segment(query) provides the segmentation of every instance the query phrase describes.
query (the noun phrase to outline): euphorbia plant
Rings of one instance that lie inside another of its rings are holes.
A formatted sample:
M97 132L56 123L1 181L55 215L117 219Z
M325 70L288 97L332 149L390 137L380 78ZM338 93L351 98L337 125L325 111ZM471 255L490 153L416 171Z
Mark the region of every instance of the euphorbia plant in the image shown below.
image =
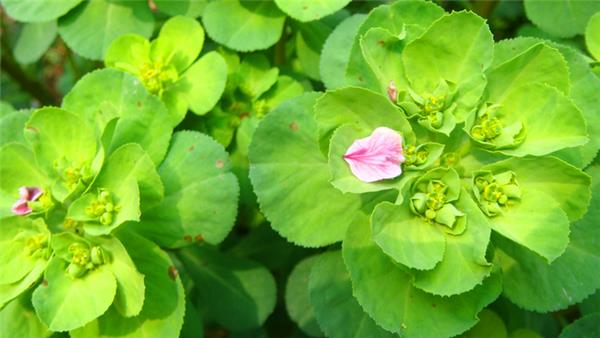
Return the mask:
M537 278L525 268L514 271L515 264L527 264L536 256L552 278L552 264L568 250L571 224L585 214L590 198L590 177L576 166L583 167L593 159L598 149L595 142L589 142L585 117L574 98L582 94L571 91L570 68L578 66L576 55L565 62L570 52L536 40L495 43L485 21L471 12L446 13L431 2L404 1L374 9L358 29L347 65L346 87L320 94L310 93L290 101L268 115L258 127L250 148L251 178L262 209L276 231L289 240L302 246L319 247L342 241L341 253L324 255L310 273L310 292L319 325L328 335L343 337L329 307L340 306L340 311L366 319L382 337L393 333L408 337L439 337L457 335L477 323L477 314L503 292L514 302L523 307L545 312L571 304L590 294L598 286L591 280L582 287L565 282L562 289L570 295L566 304L558 286L549 287L546 304L515 294L514 279ZM339 305L332 293L348 292L351 279L352 293L366 314L357 309L357 303Z
M106 52L104 59L106 66L122 70L136 75L141 81L149 92L161 98L174 117L173 124L180 123L189 108L194 114L202 115L210 111L220 98L225 86L227 74L227 67L222 57L217 52L210 52L196 60L204 44L204 31L199 23L193 19L181 16L175 16L165 22L157 38L151 42L143 36L132 34L122 36L113 42Z
M173 337L178 335L182 325L186 304L184 292L177 270L169 255L157 246L177 248L196 242L219 243L229 233L235 218L238 190L237 180L229 170L228 157L222 146L199 132L183 131L172 134L172 116L159 99L147 92L134 76L108 69L89 74L80 81L64 100L61 108L47 107L35 110L21 126L23 133L11 133L13 139L6 139L0 148L1 240L1 256L0 303L2 307L17 297L10 305L15 316L24 316L29 307L29 296L39 322L34 317L30 327L39 328L40 332L69 331L72 337L91 337L121 335L123 331Z

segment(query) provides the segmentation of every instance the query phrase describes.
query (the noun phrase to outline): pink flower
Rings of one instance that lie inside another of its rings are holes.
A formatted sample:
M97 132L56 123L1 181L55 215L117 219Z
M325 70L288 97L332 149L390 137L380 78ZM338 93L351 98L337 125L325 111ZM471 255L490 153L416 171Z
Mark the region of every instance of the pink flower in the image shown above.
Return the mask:
M12 212L18 215L26 215L32 212L32 210L28 204L28 202L36 201L44 193L41 189L34 187L19 187L19 193L20 197L18 201L12 206Z
M345 161L348 163L353 174L362 181L367 182L373 182L385 179L393 178L399 176L402 172L400 164L405 161L402 151L402 138L400 134L393 130L385 127L377 127L370 136L354 141L344 156Z

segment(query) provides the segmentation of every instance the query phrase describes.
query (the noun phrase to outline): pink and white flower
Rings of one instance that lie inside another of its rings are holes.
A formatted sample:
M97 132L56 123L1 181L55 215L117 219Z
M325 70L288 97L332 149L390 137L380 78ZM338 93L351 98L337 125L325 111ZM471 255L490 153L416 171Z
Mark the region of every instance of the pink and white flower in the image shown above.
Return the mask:
M12 212L18 215L26 215L32 212L32 210L28 203L38 200L44 192L40 188L32 187L19 187L19 193L20 197L18 201L13 204L12 208Z
M352 172L359 180L366 182L373 182L385 179L392 179L402 174L401 164L405 161L402 148L402 138L399 133L389 128L383 127L379 127L374 130L370 136L354 141L345 153L344 158L349 165Z

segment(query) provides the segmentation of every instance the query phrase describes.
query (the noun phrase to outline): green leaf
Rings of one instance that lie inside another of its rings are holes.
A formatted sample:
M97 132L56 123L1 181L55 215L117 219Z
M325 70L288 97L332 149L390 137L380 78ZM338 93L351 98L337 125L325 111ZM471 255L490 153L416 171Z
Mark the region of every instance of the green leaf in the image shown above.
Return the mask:
M493 37L484 19L471 12L455 12L447 15L434 22L424 34L406 46L402 54L402 59L407 78L413 88L418 94L423 94L439 83L441 79L451 82L456 86L457 93L455 100L457 107L454 113L460 123L478 104L486 83L483 73L491 64L493 52ZM443 50L443 56L438 55Z
M10 301L24 292L32 286L40 277L48 264L47 260L50 253L48 246L48 242L50 234L44 223L40 218L33 222L29 218L25 218L21 216L17 216L3 219L0 229L2 233L2 237L0 237L0 263L3 267L0 276L0 309ZM40 247L33 252L28 251L31 247L28 242L37 239L38 241L42 238L45 242L40 243Z
M316 1L312 0L275 0L275 2L281 10L291 17L299 21L304 22L316 20L337 12L348 4L351 0L320 0Z
M185 307L185 293L177 271L168 255L153 243L131 232L119 231L118 236L120 241L127 244L128 253L141 274L145 275L145 298L141 313L134 317L126 318L121 315L113 306L102 316L81 328L70 332L71 338L116 338L178 337L183 323Z
M302 24L298 24L298 30L295 38L296 52L300 67L304 74L310 78L315 80L320 81L320 73L319 68L321 51L326 39L336 26L348 15L346 11L341 11L333 15L328 16L320 20L309 22Z
M583 315L600 312L600 291L596 291L596 293L595 293L584 300L579 304L579 307L582 314Z
M523 190L520 202L504 211L502 215L490 219L490 224L493 230L507 238L527 248L545 258L547 262L551 262L563 254L569 242L569 221L567 216L554 199L540 191L532 190Z
M8 304L5 308L0 311L0 326L3 328L2 337L25 338L35 337L44 338L50 336L51 332L47 328L37 317L31 305L30 299L30 295L26 294Z
M314 337L323 337L324 335L316 319L314 311L314 307L311 302L309 290L309 277L312 269L319 259L320 256L311 256L299 262L294 268L288 277L285 292L285 303L288 315L297 324L300 329L308 335ZM333 308L329 308L328 311L336 313ZM353 298L350 294L348 298ZM325 274L331 273L329 271Z
M300 95L304 92L304 88L301 83L300 83L291 77L283 75L278 77L276 83L265 93L261 96L261 100L265 100L268 111L274 109L278 106L285 101L293 98Z
M541 335L534 331L527 329L519 329L514 331L510 334L509 338L543 338Z
M566 327L560 335L559 338L592 338L597 337L600 333L600 328L597 324L600 319L600 314L592 314L581 318Z
M160 11L173 16L179 15L183 15L194 18L201 16L208 2L207 0L179 0L175 1L171 0L155 0L154 2Z
M585 40L587 48L590 53L596 60L600 60L600 14L596 13L589 20L586 27L585 34Z
M473 328L458 337L463 338L479 338L483 337L494 338L508 338L507 330L501 317L493 311L486 309L484 309L479 315L480 320Z
M518 92L523 85L534 83L543 83L552 86L566 94L569 94L569 68L564 58L558 50L549 46L544 43L538 43L507 61L488 70L487 102L495 103L504 102L506 97L510 97L513 92Z
M24 22L46 22L57 18L65 14L80 3L83 0L54 0L51 4L46 0L2 0L2 4L8 15L16 20Z
M366 129L371 131L378 127L387 127L400 133L403 138L404 142L414 143L414 136L411 126L400 109L392 104L389 99L372 91L360 88L347 87L337 90L328 92L318 99L314 109L319 131L319 140L322 142L328 140L335 129L346 123L350 124L361 129Z
M45 280L34 292L32 299L37 314L41 321L53 331L65 331L74 329L82 326L103 314L112 303L116 292L116 281L111 271L105 266L101 266L79 278L72 278L66 273L67 263L62 259L55 257L50 262L44 276Z
M118 150L111 156L87 193L72 203L69 207L67 216L73 220L87 222L83 225L85 232L94 236L105 235L109 234L123 223L130 221L136 222L140 220L140 189L138 185L138 180L142 182L145 190L151 189L156 195L156 177L149 172L140 173L152 167L147 158L132 158L125 162L117 162L122 160L122 156L140 154L139 149L124 147L121 154ZM99 218L88 214L86 208L97 200L101 190L104 190L110 194L115 210L112 214L113 220L107 224L101 223Z
M198 56L204 44L204 31L199 23L194 19L183 16L175 16L166 21L163 25L157 38L152 42L151 51L151 57L154 62L159 62L164 65L173 64L179 73L185 71L194 61Z
M341 22L331 33L327 38L322 48L319 67L320 77L327 89L336 89L345 85L345 78L346 68L349 62L352 45L348 43L348 40L353 39L357 33L359 27L367 17L363 14L355 14Z
M28 147L23 144L17 143L8 143L0 147L0 177L9 177L12 179L4 179L0 180L0 219L13 214L11 210L12 204L19 199L18 189L21 187L46 187L50 181L39 169L32 152Z
M536 158L532 157L527 157L523 158L514 158L496 162L483 168L498 172L511 171L517 173L517 180L521 188L525 190L534 190L542 192L556 201L560 204L560 208L567 214L571 222L578 220L586 213L590 199L590 185L591 181L589 175L561 160L551 157Z
M255 133L249 150L250 168L250 177L262 211L271 222L273 228L288 240L303 246L324 246L341 240L348 225L361 205L359 195L343 194L329 184L329 170L326 157L319 150L317 123L312 117L312 108L320 94L312 93L302 95L283 104L265 116ZM285 187L272 183L286 181ZM327 204L327 208L320 207Z
M444 14L444 10L440 7L432 2L418 1L398 1L390 5L380 6L371 11L359 28L358 32L355 36L350 55L350 58L347 66L346 79L348 85L353 85L376 90L379 88L379 82L364 59L361 51L360 38L370 29L374 27L380 27L389 31L392 35L399 36L404 35L407 43L422 35L432 23L439 19Z
M111 42L121 35L135 33L147 37L151 35L154 25L154 17L145 0L132 0L128 1L118 0L95 0L86 2L68 14L60 18L58 28L59 34L68 46L83 57L95 60L101 60Z
M100 245L110 257L110 263L108 263L108 268L114 275L116 279L117 287L114 303L115 309L124 317L130 317L138 315L142 309L144 302L145 294L144 275L137 271L136 267L123 245L117 237L98 237L93 239L94 243Z
M583 145L589 140L585 121L581 113L570 99L555 88L542 84L532 84L523 86L507 95L500 103L497 114L503 126L509 126L519 122L523 124L524 133L524 139L520 144L504 149L497 150L504 154L519 157L529 155L542 156L563 149Z
M411 212L407 203L396 205L392 203L382 203L376 206L371 217L371 223L373 239L381 249L385 253L397 262L409 267L421 270L433 269L443 258L445 249L445 238L443 232L435 225L425 221Z
M408 337L445 337L460 334L477 323L477 314L501 293L501 285L497 273L486 279L483 284L468 292L450 297L435 296L417 289L411 285L411 276L405 272L380 250L372 240L367 217L358 218L350 227L342 246L344 261L350 273L354 295L363 308L381 327Z
M32 146L37 162L48 174L55 175L62 175L62 173L58 173L56 167L56 163L62 159L66 160L68 166L72 166L76 167L84 165L91 165L98 151L98 140L96 132L86 121L76 115L58 108L48 107L39 109L33 113L26 125L25 136Z
M0 265L4 268L0 272L0 284L9 284L18 282L22 279L34 269L40 260L45 262L47 258L45 253L41 253L35 254L28 249L31 239L41 235L45 240L45 246L47 246L50 234L42 219L37 219L33 223L30 218L26 218L18 216L5 218L0 225L2 233L2 238L0 238ZM43 245L40 249L44 249Z
M141 67L150 63L150 42L143 36L136 34L126 34L115 39L108 47L104 55L104 62L107 68L108 67L114 68L131 73L139 77Z
M141 208L143 210L147 209L160 203L164 195L164 188L161 179L156 170L152 161L146 152L137 144L133 143L129 143L118 148L107 160L102 169L101 177L113 177L125 182L132 178L136 180L139 188ZM111 185L116 187L118 185Z
M456 203L456 208L465 213L467 222L466 229L461 235L445 234L445 249L443 259L434 269L427 271L414 271L414 286L432 294L447 296L464 293L471 290L482 282L491 273L492 268L485 258L491 232L488 220L464 189Z
M352 295L352 285L340 251L332 251L314 257L316 260L310 272L309 289L311 302L313 303L316 316L327 337L337 338L368 337L389 338L398 336L379 327L364 311Z
M182 79L176 84L186 91L180 90L188 103L192 112L199 115L203 115L210 111L220 99L225 87L227 75L227 66L223 58L216 52L210 52L203 56L197 61L184 73ZM168 89L165 95L168 95Z
M384 95L388 96L388 89L392 83L398 88L404 89L409 85L405 77L405 73L403 63L399 61L406 42L397 35L394 35L389 31L383 28L375 27L365 33L360 40L360 44L363 58L375 76L378 85L370 88Z
M600 3L588 0L581 1L561 0L556 0L550 3L543 0L524 0L525 12L529 19L543 30L557 37L562 37L567 38L584 33L589 18L595 13L600 10Z
M503 268L504 294L514 303L522 308L539 312L548 312L563 309L584 299L600 287L596 272L600 269L600 229L597 225L597 221L600 217L600 167L593 166L587 171L592 177L592 199L588 212L583 218L572 225L570 229L570 242L564 253L550 264L544 259L522 247L504 239L499 236L493 239L498 249L496 253Z
M255 262L238 257L229 256L219 252L215 249L207 246L198 246L185 249L180 252L180 258L197 287L197 294L199 298L199 304L207 308L206 314L220 324L234 331L241 331L261 326L274 309L276 298L276 288L274 278L266 268Z
M586 120L588 133L590 139L588 143L576 148L563 150L555 154L579 167L583 168L590 164L597 154L600 149L600 97L596 94L600 89L600 79L590 69L587 58L577 51L567 47L559 47L559 49L568 62L570 71L571 93L571 98Z
M107 155L121 146L128 143L138 143L149 155L155 164L160 164L167 150L173 127L184 116L174 116L170 114L158 98L148 93L140 82L132 75L112 69L103 69L88 74L79 81L65 98L62 105L64 109L73 112L97 125L100 130L104 130L107 124L116 117L118 117L107 151Z
M10 142L26 143L23 133L24 128L26 123L30 117L31 110L17 110L19 111L1 112L0 115L0 130L2 131L0 134L0 147Z
M180 334L180 338L191 338L204 337L204 324L202 320L198 320L201 316L196 308L188 298L186 302L184 322Z
M56 21L46 21L48 22L30 23L25 24L22 29L14 48L14 56L17 61L22 64L29 64L37 61L43 55L53 42L57 34L57 25Z
M251 97L251 99L256 100L264 93L276 83L279 72L278 68L274 67L271 68L268 60L265 55L256 53L246 56L241 63L237 72L238 76L240 77L239 88L245 94Z
M162 202L144 212L142 221L134 227L145 236L166 247L175 248L190 244L192 240L203 240L214 245L222 241L230 231L234 224L239 190L235 175L231 173L227 154L223 148L208 136L196 132L185 131L174 134L169 152L158 171L165 187L165 196Z
M203 14L203 22L207 32L210 37L217 42L235 50L246 52L268 48L276 43L282 35L285 17L274 3L267 1L223 0L210 2L206 7Z

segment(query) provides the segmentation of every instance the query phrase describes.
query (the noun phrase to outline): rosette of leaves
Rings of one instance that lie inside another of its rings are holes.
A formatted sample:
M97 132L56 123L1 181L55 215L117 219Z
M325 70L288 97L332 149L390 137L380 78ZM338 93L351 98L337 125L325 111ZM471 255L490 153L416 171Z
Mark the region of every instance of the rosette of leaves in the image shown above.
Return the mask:
M579 95L573 82L569 72L578 64L568 62L562 52L547 43L496 45L485 21L469 11L446 14L431 2L405 1L378 7L369 14L357 30L347 64L346 86L323 94L311 93L286 102L265 117L255 132L249 151L251 179L262 211L274 229L291 242L308 247L322 247L342 241L341 257L314 266L309 278L310 298L319 327L329 336L342 337L347 320L339 321L339 316L372 323L383 332L408 337L445 337L460 334L477 323L477 314L503 292L519 306L540 311L550 311L576 303L594 291L597 281L590 277L579 290L561 274L567 266L553 267L569 256L571 224L586 214L590 197L590 177L577 167L552 155L568 159L567 152L580 152L589 142L585 116L573 98ZM354 141L365 137L381 126L401 134L405 159L400 177L368 183L356 178L344 160L344 154ZM536 300L517 290L520 281L536 282L542 270L549 285ZM352 295L358 304L331 311L341 290ZM559 285L565 288L568 298L555 291Z
M204 31L199 23L190 17L177 16L169 19L163 25L157 38L150 42L144 36L131 34L123 36L113 42L106 52L104 59L106 66L128 72L137 76L149 92L159 97L164 103L173 117L171 122L173 126L181 122L189 108L195 114L202 115L210 111L220 98L225 86L227 74L227 66L222 57L216 52L209 52L196 61L204 43Z
M247 148L257 124L267 113L284 101L300 94L304 91L304 86L288 75L282 75L277 67L273 67L265 55L260 53L251 53L242 58L237 54L222 48L220 52L227 61L228 74L227 81L222 98L210 113L197 122L198 128L205 131L226 147L230 145L235 135L237 147L241 149L244 157L247 153Z
M19 39L25 39L35 37L36 33L46 35L47 48L56 35L56 31L67 45L78 54L88 59L101 60L104 53L113 40L122 35L134 33L149 37L152 33L154 25L154 17L146 0L130 0L126 1L100 0L85 1L79 0L2 0L1 3L9 16L25 24L24 36ZM32 62L36 60L24 60Z
M0 147L0 176L5 177L0 184L1 246L0 307L3 320L15 320L35 311L16 333L26 337L28 332L44 332L69 331L72 337L142 336L150 334L177 336L182 327L185 308L184 289L173 261L160 247L179 248L198 241L216 244L223 240L232 227L235 218L238 189L236 178L229 170L227 154L219 144L199 132L183 131L172 134L171 116L159 99L146 91L141 83L131 75L114 70L108 69L94 72L82 78L64 100L61 107L43 107L9 123L2 119L2 134L7 134ZM19 133L5 128L18 126Z

